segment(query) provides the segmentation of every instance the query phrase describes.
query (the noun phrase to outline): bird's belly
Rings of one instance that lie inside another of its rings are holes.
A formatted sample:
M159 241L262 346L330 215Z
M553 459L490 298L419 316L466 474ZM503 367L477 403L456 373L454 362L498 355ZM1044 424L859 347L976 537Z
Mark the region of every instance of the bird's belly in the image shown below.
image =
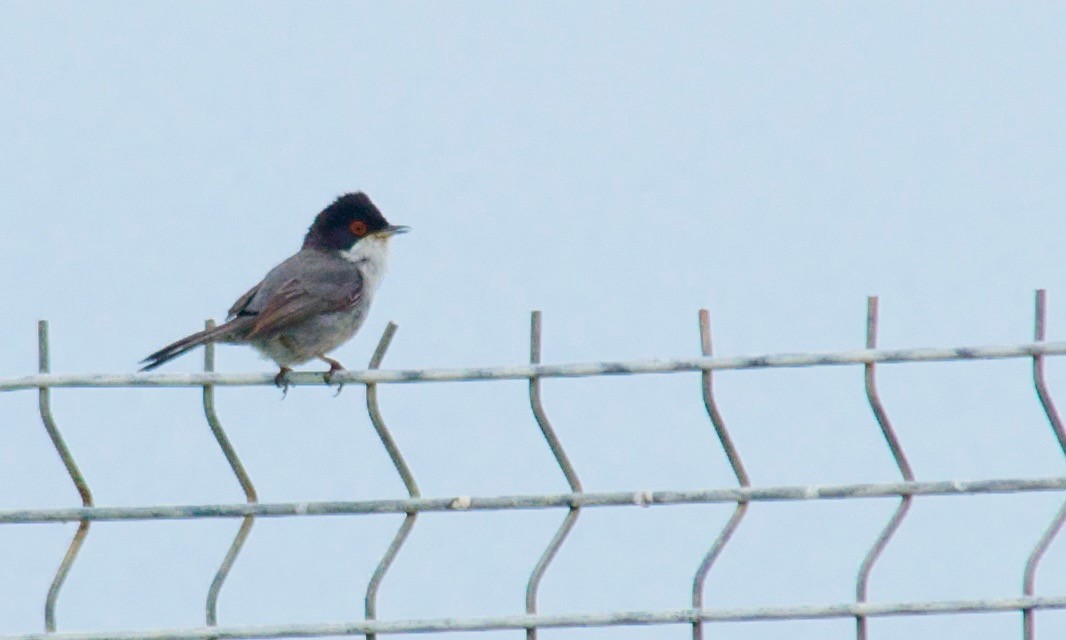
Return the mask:
M251 344L262 353L282 366L298 365L307 362L321 354L326 354L348 341L362 325L366 315L364 309L356 309L316 316L267 340L253 340Z

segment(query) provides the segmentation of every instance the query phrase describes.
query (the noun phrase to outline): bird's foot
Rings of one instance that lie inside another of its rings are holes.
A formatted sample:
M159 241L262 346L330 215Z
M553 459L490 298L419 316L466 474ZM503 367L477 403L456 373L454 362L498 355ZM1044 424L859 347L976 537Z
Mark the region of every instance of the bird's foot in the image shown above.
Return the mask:
M286 398L289 386L288 374L291 372L291 368L281 366L279 372L275 377L274 380L275 385L283 391L282 399Z
M336 372L345 370L345 368L338 362L334 360L327 360L330 364L330 369L322 375L327 386L331 386L333 378ZM344 385L343 381L339 382L337 390L334 397L340 393Z

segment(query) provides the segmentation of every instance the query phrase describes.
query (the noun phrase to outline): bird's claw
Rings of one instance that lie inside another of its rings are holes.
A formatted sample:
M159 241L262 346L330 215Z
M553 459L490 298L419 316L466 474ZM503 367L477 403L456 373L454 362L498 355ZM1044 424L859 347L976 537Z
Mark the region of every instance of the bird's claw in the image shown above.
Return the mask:
M334 375L337 371L341 371L345 370L344 367L338 364L331 364L330 369L322 375L327 386L331 386ZM333 397L336 397L340 393L344 386L344 382L340 381L336 392Z
M275 385L283 391L282 398L283 400L286 396L289 388L289 382L288 375L292 370L286 367L281 367L278 374L275 376L274 381Z

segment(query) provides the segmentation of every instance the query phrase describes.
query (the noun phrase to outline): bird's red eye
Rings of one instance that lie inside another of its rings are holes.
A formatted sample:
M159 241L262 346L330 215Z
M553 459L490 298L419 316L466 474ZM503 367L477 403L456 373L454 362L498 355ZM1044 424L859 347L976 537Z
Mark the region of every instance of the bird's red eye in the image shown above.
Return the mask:
M357 237L361 237L365 236L368 230L368 227L366 222L359 220L355 220L350 223L349 226L350 231Z

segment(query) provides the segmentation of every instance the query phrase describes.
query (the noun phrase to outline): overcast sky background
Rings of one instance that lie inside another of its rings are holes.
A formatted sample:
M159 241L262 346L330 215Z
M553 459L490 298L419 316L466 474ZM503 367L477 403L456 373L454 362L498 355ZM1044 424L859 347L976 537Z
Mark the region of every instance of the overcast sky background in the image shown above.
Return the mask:
M351 368L363 367L388 320L401 325L385 364L402 368L523 363L528 358L528 311L543 309L546 363L698 355L697 308L710 308L720 355L849 349L863 345L865 295L882 295L882 347L976 345L1030 340L1034 288L1050 289L1049 338L1066 336L1066 296L1061 267L1066 226L1066 8L1060 3L337 3L3 3L0 7L0 275L0 377L35 372L35 320L50 319L54 372L132 372L144 355L218 317L272 266L296 250L313 215L342 191L365 189L391 221L414 229L393 242L392 266L362 333L334 354ZM882 366L881 393L919 480L1060 476L1065 465L1031 387L1028 362ZM700 403L698 374L544 382L545 406L588 491L731 487L735 482ZM201 415L199 391L190 390L58 390L52 403L60 427L100 505L231 503L244 499ZM861 367L725 373L715 379L721 408L755 485L894 481L899 477L863 396ZM426 497L565 491L566 486L530 413L523 382L385 386L381 408ZM389 498L406 495L365 414L363 388L352 385L336 398L325 388L295 387L282 403L275 388L219 389L217 410L263 501ZM207 587L237 528L235 520L94 524L58 602L59 630L200 626ZM543 581L539 609L545 613L688 607L692 575L732 506L587 509ZM872 575L872 601L1018 596L1024 560L1061 503L1061 494L919 499ZM364 587L401 516L259 519L220 596L221 625L361 619ZM755 504L707 580L706 603L713 607L851 602L858 564L896 505L896 500ZM381 619L521 613L528 574L564 512L423 514L380 591ZM37 417L35 392L0 394L0 508L61 507L79 503ZM0 526L0 634L40 631L45 593L76 524ZM871 620L871 638L1016 638L1019 613ZM855 622L846 620L712 625L716 638L850 638ZM687 626L542 632L544 638L688 638ZM1041 565L1038 594L1066 594L1066 541L1059 540ZM222 347L217 360L221 371L275 371L248 348ZM1066 612L1038 613L1040 638L1066 635ZM1051 390L1066 404L1066 363L1049 361ZM203 364L199 351L162 369L193 372ZM520 639L518 631L476 636Z

